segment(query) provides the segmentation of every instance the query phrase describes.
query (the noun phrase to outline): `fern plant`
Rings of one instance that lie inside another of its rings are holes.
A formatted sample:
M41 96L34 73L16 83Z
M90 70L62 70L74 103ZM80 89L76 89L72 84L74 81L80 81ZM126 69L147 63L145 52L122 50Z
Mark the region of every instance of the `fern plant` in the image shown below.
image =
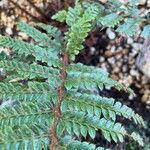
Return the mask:
M0 150L24 150L29 149L37 150L48 149L48 147L52 150L75 150L79 149L92 150L99 150L104 149L86 141L80 140L84 137L90 136L93 140L95 137L97 132L101 131L104 138L110 142L112 140L115 142L123 142L123 138L126 136L136 141L143 146L143 142L139 134L135 133L128 133L121 123L116 121L116 115L132 120L137 124L144 126L144 122L141 116L137 114L129 107L112 98L103 97L99 95L94 95L91 91L92 88L99 87L102 91L104 87L114 87L119 90L123 90L132 94L133 94L132 90L126 87L118 82L111 79L106 71L102 70L102 69L84 65L80 63L73 63L75 57L83 48L82 44L88 35L88 33L98 25L113 27L123 20L123 16L118 16L113 9L111 11L107 10L110 3L112 8L114 1L111 1L104 6L102 4L94 2L82 2L76 1L75 7L60 11L51 18L61 22L65 22L68 26L68 31L64 33L64 37L58 28L40 23L30 25L23 22L18 22L18 28L27 34L33 39L32 43L4 36L0 36L0 47L4 47L12 49L12 56L7 56L1 53L0 62L0 68L4 69L6 76L0 83L0 98L6 101L9 100L15 100L14 106L0 108ZM122 24L117 30L122 32ZM112 21L112 17L116 18ZM128 30L128 33L133 32Z

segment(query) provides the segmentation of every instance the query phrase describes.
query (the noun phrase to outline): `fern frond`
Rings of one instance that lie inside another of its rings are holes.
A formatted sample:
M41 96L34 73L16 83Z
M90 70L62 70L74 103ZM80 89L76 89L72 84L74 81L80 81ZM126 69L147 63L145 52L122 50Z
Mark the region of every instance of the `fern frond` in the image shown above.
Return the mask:
M36 60L43 61L41 62L46 62L49 66L60 67L62 66L61 62L58 57L58 53L52 49L52 52L51 49L45 50L47 49L40 50L38 47L33 55L35 56Z
M98 9L97 10L99 15L98 18L104 13L105 8L101 3L93 1L84 1L82 4L84 9L86 10L87 9L91 7L95 7L95 5Z
M138 142L140 144L138 145L144 146L144 144L143 140L139 134L135 132L134 132L128 137L131 137L133 140Z
M64 22L66 20L67 16L67 11L65 10L60 10L62 11L58 11L54 16L53 14L52 19L54 19L60 22Z
M65 136L62 141L62 146L60 146L60 149L63 150L75 150L79 149L86 150L106 150L108 149L104 149L103 147L96 147L96 145L86 142L82 142L77 140L72 139L70 136Z
M36 47L32 44L30 44L26 42L19 40L8 37L2 36L0 36L0 47L4 47L11 48L17 52L19 53L17 54L21 54L30 55L28 54L32 55L36 48L39 48L37 47ZM42 51L42 48L41 49Z
M42 149L47 150L48 148L49 140L48 136L47 131L48 130L46 126L34 125L24 125L20 126L8 127L8 125L5 129L1 128L3 129L0 128L0 146L1 150L5 150L7 149L12 150L27 149L40 150Z
M9 57L4 51L1 51L0 54L0 61L3 60L9 60L10 59L10 55Z
M50 49L50 48L47 50L43 48L36 45L36 46L33 44L19 40L8 37L2 36L0 36L0 47L5 47L13 49L14 51L20 55L25 54L25 56L30 55L31 55L35 56L36 60L43 61L41 62L46 62L49 66L53 66L57 67L61 65L60 60L59 60L57 55L58 55L56 51L54 50L56 49Z
M116 31L120 33L122 33L128 36L132 36L136 33L137 29L137 28L141 22L143 20L139 19L128 18L123 24L118 27Z
M67 112L69 113L64 113L60 122L58 123L64 125L64 131L65 129L68 133L68 134L72 135L74 134L79 137L81 135L85 137L86 137L88 133L92 139L94 139L96 135L96 131L99 130L101 130L105 138L109 141L114 140L116 143L119 139L119 141L123 142L123 137L127 134L125 129L124 128L120 123L116 123L105 119L104 118L100 119L97 117L96 116L92 117L84 114L86 113L78 112Z
M66 21L67 25L72 26L75 22L76 24L76 21L80 18L83 13L83 9L81 5L79 4L77 4L74 8L70 7L69 8L67 14Z
M119 90L123 90L134 95L133 91L129 88L128 88L122 84L110 78L109 79L108 72L104 71L103 69L97 68L90 66L86 66L80 63L76 63L78 64L72 64L68 66L67 70L68 76L68 80L67 80L65 85L68 90L74 87L75 88L83 88L90 89L97 86L101 89L103 89L104 86L113 87L114 87Z
M83 17L79 17L79 18L70 28L70 29L67 34L67 47L66 49L70 54L71 59L73 60L75 59L75 55L79 54L79 52L82 48L83 50L83 46L82 44L87 36L88 36L88 32L92 29L92 20L93 22L96 18L98 14L99 13L96 13L98 9L96 6L91 7L87 8L87 10L85 10L83 15L81 16ZM80 37L78 36L79 34L80 36ZM81 29L82 27L82 31Z
M34 26L42 29L47 32L47 35L51 38L53 37L58 40L61 40L59 39L61 35L61 31L57 28L53 26L42 23L37 23L35 24L34 25Z
M38 83L34 82L30 83L29 81L28 85L24 85L15 83L0 83L0 98L4 100L12 99L13 100L31 101L33 100L38 101L51 100L54 102L56 102L57 98L57 95L56 90L52 89L48 84L44 83Z
M80 64L73 64L72 62L77 54L84 48L83 44L91 30L96 28L97 25L111 27L119 26L116 31L131 36L135 33L137 28L144 19L138 17L139 12L135 4L138 0L130 0L126 5L115 0L110 0L104 4L91 0L85 1L75 0L75 6L68 9L59 11L51 18L61 22L65 22L68 26L67 31L61 35L61 31L57 28L50 25L46 25L42 23L33 24L33 26L27 24L23 22L18 23L18 27L29 36L34 39L32 44L24 41L11 38L10 37L0 36L0 47L8 48L12 49L12 54L10 58L0 54L0 66L4 71L5 75L0 82L0 98L3 102L0 108L0 149L5 150L25 150L29 149L38 150L47 150L50 143L50 149L65 150L75 150L79 149L92 150L102 150L104 149L88 142L82 142L82 137L94 139L96 135L97 131L101 131L102 134L107 141L122 142L124 137L127 136L143 145L143 142L140 136L134 132L130 134L125 129L121 123L115 122L117 115L132 120L137 124L144 125L143 119L130 108L112 98L103 97L92 93L92 88L97 88L100 90L113 87L119 90L123 90L133 95L133 93L131 89L116 81L110 78L107 72L101 69ZM147 32L150 26L146 25L142 33L143 36L147 36L150 32ZM12 106L9 102L13 102Z
M0 128L8 126L16 126L14 125L20 126L24 124L33 124L33 123L42 125L46 123L46 124L50 125L52 122L53 118L53 114L50 102L36 103L38 102L27 102L29 103L23 103L17 104L17 105L12 107L8 107L0 108Z
M111 14L98 18L100 19L96 21L100 22L103 26L108 27L115 27L118 23L119 25L120 21L124 18L123 17L122 15L119 15L115 13L111 13Z
M4 61L0 61L0 68L4 68L4 70L9 71L14 71L16 72L24 78L29 78L31 79L37 77L47 78L52 76L52 77L56 76L55 77L59 76L59 71L56 69L49 67L39 65L35 64L29 64L15 61L11 61L3 60Z
M109 98L105 97L97 96L90 94L76 93L72 92L72 95L70 91L68 95L65 99L62 104L61 109L64 112L68 111L66 110L75 111L82 111L92 116L96 116L100 118L101 118L101 114L107 119L112 119L114 122L116 119L116 115L120 115L124 117L129 119L133 119L136 124L138 123L139 124L143 126L144 126L144 122L143 119L130 108L125 105L123 105L119 102L114 102L116 101L112 98Z
M40 46L45 46L43 47L47 46L52 48L56 50L56 51L60 51L60 44L57 40L57 43L56 41L51 39L47 34L43 33L34 27L29 25L30 24L28 24L24 22L19 22L18 24L18 28L23 32L25 33L34 39L35 41L36 42L40 44Z
M67 68L67 70L68 76L72 76L77 77L78 75L85 74L92 74L94 76L101 75L101 74L106 77L108 77L109 73L104 70L100 68L98 68L91 66L87 66L81 63L73 64L74 63L70 64Z

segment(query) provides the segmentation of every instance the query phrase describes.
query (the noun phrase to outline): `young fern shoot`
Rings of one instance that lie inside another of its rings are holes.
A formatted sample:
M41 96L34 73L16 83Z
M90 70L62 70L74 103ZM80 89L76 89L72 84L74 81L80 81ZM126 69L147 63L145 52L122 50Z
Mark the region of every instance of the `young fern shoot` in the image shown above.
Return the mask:
M112 98L103 97L99 95L94 95L90 89L99 87L102 91L104 87L113 87L119 90L123 90L129 93L133 94L132 90L128 88L116 81L110 78L107 72L99 68L84 65L80 63L73 63L75 57L84 47L82 45L88 35L88 33L98 26L104 26L113 27L117 25L119 26L117 30L119 32L125 32L125 34L130 35L134 33L132 27L128 31L123 29L124 27L129 28L127 24L131 23L135 28L135 24L131 20L132 18L124 24L120 25L127 15L122 13L116 13L119 11L125 11L119 8L113 9L116 4L114 1L109 1L104 5L98 2L84 2L76 1L75 7L69 7L68 10L61 10L51 18L58 20L56 21L64 22L68 25L68 29L63 38L61 31L57 28L50 25L39 23L32 25L27 24L23 22L18 22L18 28L32 38L34 42L30 43L24 41L4 36L0 36L0 47L10 48L12 51L12 56L7 56L1 53L0 62L0 68L4 69L6 76L0 83L0 98L4 101L15 100L15 106L0 108L0 149L3 150L28 150L32 149L35 150L75 150L79 149L84 150L103 150L103 147L99 147L87 141L82 141L80 137L85 137L90 136L93 140L95 137L97 132L101 131L104 138L110 142L112 140L117 143L118 141L123 142L124 137L127 136L138 142L142 147L143 143L142 138L135 132L129 133L122 124L116 121L116 115L132 120L137 124L144 126L144 122L141 116L135 113L131 108ZM112 6L111 11L108 11L108 6Z

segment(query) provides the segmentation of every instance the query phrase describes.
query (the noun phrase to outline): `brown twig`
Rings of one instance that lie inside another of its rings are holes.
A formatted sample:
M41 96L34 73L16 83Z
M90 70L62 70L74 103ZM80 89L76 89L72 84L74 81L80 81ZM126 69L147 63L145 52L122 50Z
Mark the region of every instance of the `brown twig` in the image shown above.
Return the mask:
M61 117L61 109L60 111L61 104L63 100L65 92L65 88L64 84L67 76L66 72L66 68L68 65L69 60L68 57L68 53L66 52L64 52L63 57L63 61L62 59L63 66L61 70L60 76L62 80L62 82L60 86L58 88L58 102L55 107L54 110L54 121L49 131L50 135L51 143L49 148L51 149L49 150L56 150L56 148L59 142L59 140L57 136L56 129L58 124Z

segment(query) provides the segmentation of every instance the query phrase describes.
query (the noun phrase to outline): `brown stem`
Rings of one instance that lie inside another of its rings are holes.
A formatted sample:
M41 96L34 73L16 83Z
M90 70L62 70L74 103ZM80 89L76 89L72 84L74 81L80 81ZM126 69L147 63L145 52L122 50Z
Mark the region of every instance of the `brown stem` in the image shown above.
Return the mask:
M56 148L58 144L59 140L56 133L57 126L61 117L61 109L60 109L62 101L63 101L63 98L65 94L65 88L64 84L67 76L66 72L66 68L68 65L69 61L68 57L68 53L66 52L64 52L62 61L63 65L62 70L61 68L60 76L62 80L62 82L60 86L59 86L57 91L58 95L58 103L56 105L54 109L54 121L49 131L50 135L51 143L49 148L51 149L49 150L56 150Z

